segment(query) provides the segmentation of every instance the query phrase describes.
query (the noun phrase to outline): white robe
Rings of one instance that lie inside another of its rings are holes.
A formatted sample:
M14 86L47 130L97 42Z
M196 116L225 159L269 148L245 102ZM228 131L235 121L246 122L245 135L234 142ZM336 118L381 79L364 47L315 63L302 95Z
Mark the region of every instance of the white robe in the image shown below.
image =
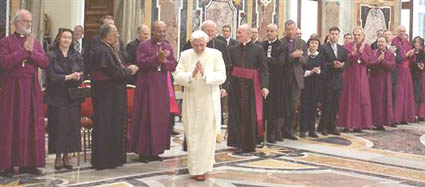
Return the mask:
M182 52L178 64L174 73L174 79L176 84L184 86L182 114L184 127L188 150L188 166L190 175L201 175L211 171L215 162L214 155L215 157L216 137L220 127L221 120L220 91L219 87L226 79L226 74L225 65L220 51L210 48L206 48L202 54L196 54L193 49L189 49ZM197 76L192 79L192 74L199 59L204 71L204 76Z

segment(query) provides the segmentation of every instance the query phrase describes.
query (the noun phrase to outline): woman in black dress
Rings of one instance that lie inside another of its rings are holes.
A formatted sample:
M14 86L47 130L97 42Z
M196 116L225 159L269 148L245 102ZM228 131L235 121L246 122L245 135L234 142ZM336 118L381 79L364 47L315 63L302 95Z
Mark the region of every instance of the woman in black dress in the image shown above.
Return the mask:
M425 40L418 36L412 40L412 47L414 50L413 60L411 64L411 70L414 92L415 108L417 117L418 116L419 120L423 120L423 116L419 113L423 113L419 110L420 105L424 103L425 102L425 98L424 98L422 93L423 89L422 87L423 73L425 60L424 45L424 41Z
M305 138L307 130L309 132L308 136L315 138L318 138L315 127L317 114L317 105L321 98L321 80L322 68L324 60L323 56L317 51L320 47L320 42L319 38L313 36L307 41L308 51L308 59L307 63L304 67L304 88L302 92L300 101L301 105L300 114L300 138Z
M68 153L77 152L81 151L81 135L80 131L81 105L82 99L71 99L69 92L70 88L77 88L83 79L83 74L84 66L83 59L80 53L75 50L73 46L73 34L71 29L60 29L54 43L54 50L50 51L48 55L50 61L50 65L46 72L47 76L47 83L45 95L45 101L48 106L48 152L51 154L56 153L55 168L58 170L63 168L72 169L72 165Z

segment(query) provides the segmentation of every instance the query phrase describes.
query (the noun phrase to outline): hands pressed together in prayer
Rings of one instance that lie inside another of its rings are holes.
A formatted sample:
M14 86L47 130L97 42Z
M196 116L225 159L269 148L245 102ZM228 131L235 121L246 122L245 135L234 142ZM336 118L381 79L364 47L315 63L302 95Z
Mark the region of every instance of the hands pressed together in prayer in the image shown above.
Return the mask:
M192 77L196 78L194 77L199 73L200 73L202 77L204 75L204 71L201 63L200 62L199 60L196 64L196 66L192 74Z
M83 75L83 72L72 72L74 73L65 76L65 80L77 80L77 81L81 79Z
M290 55L294 58L300 58L303 54L304 52L302 50L298 49L296 50Z
M337 68L342 68L344 66L344 62L336 61L336 60L332 63L334 63L334 67Z
M136 74L139 68L135 65L129 65L127 68L131 70L131 75L132 75Z
M24 44L24 48L27 52L31 53L33 50L34 41L35 39L33 34L29 34L31 35L28 35L26 40Z

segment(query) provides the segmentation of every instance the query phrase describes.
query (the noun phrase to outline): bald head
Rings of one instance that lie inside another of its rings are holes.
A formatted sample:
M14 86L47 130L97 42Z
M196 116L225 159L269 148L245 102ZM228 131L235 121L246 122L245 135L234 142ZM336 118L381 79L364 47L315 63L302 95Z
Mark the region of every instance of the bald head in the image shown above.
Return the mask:
M141 41L148 40L150 37L150 31L148 26L143 24L141 25L137 28L137 35L138 33L137 37L139 41Z
M210 40L214 39L216 37L217 33L217 25L214 21L210 20L207 20L201 24L201 30L205 32L209 37Z
M272 24L267 25L266 30L266 36L269 41L275 41L273 40L277 39L278 32L278 28L277 25L272 23Z
M237 31L237 40L241 43L245 43L251 40L252 35L252 31L251 27L247 24L244 24L240 26Z
M256 28L252 28L251 30L252 34L251 39L253 40L257 40L258 38L258 29Z
M157 42L161 42L165 39L166 25L163 21L155 21L152 25L152 29L153 39Z
M25 9L21 9L16 12L13 23L14 23L16 30L17 33L27 35L31 33L32 21L32 16L31 12Z
M406 37L406 27L402 25L400 25L399 27L398 25L397 32L397 36L403 39L407 38Z

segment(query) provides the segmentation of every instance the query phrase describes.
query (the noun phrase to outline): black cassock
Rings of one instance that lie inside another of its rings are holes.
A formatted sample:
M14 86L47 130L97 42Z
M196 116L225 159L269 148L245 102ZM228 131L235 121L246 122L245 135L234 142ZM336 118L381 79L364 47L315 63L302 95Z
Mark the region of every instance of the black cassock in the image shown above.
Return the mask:
M131 71L123 65L123 61L120 59L118 54L113 49L111 45L102 42L93 52L93 60L91 63L91 73L92 83L91 85L93 110L93 142L91 162L94 168L99 169L113 168L121 165L126 162L127 132L127 92L126 85L131 77Z
M270 142L277 140L281 137L280 130L283 124L283 119L285 116L286 106L284 96L285 91L284 88L284 70L283 61L279 57L283 54L282 47L282 41L277 39L272 42L266 40L261 43L265 52L270 75L269 88L270 93L265 101L264 112L264 117L267 121L267 141Z
M228 135L227 146L236 147L246 152L250 152L255 151L255 147L257 143L257 122L256 107L253 81L249 79L239 78L234 76L230 76L230 85L228 89L229 101L229 112ZM259 70L261 82L261 88L268 88L269 76L268 71L268 67L266 63L266 57L263 48L259 45L249 42L245 46L242 44L233 46L229 48L229 53L230 61L232 64L230 72L236 67L254 69Z

